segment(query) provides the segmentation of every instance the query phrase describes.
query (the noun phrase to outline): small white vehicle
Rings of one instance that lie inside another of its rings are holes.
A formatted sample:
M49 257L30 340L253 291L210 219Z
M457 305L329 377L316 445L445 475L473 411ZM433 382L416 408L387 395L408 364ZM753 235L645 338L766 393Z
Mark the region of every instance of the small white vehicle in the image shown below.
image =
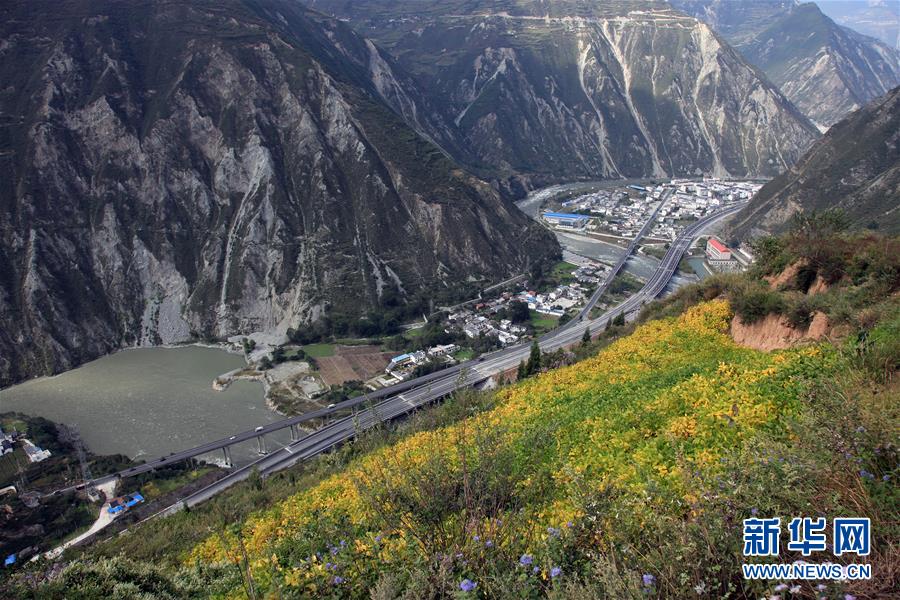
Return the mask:
M255 432L256 430L257 432L263 430L264 426L259 426L255 428Z
M332 403L333 404L330 404L326 407L329 409L335 408L336 404Z

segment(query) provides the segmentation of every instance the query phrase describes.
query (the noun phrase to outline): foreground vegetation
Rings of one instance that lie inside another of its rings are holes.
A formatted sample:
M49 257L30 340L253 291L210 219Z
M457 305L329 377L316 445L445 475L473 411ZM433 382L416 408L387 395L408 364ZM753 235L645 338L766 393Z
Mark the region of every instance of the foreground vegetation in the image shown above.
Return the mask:
M553 597L557 598L754 597L779 593L779 582L749 582L741 577L741 520L753 516L863 516L872 518L874 580L860 583L829 583L820 590L807 583L785 593L800 597L888 596L897 581L898 502L896 433L900 424L900 388L894 375L900 358L900 258L890 250L897 241L867 236L855 239L831 231L828 258L807 255L799 237L774 241L773 252L760 252L759 270L747 276L714 277L651 307L636 325L620 325L547 366L583 357L580 362L536 375L493 394L463 394L436 413L441 418L412 422L406 430L364 440L300 471L249 484L201 509L150 525L144 535L114 540L28 593L38 597L146 593L153 597ZM787 307L805 297L846 331L841 337L769 353L738 346L727 334L734 314L751 321L756 293L769 294ZM773 277L796 263L816 268L809 287L799 286L801 268L780 284ZM830 282L816 295L807 293L819 276ZM801 558L783 545L779 563ZM826 277L825 264L837 265L840 275ZM632 333L612 342L615 333Z

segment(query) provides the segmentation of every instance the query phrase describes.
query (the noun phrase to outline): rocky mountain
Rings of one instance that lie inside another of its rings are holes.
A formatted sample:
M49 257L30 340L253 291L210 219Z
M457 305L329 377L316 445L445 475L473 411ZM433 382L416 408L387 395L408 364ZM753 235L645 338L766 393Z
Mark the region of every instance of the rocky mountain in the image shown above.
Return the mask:
M459 159L487 172L525 176L534 182L578 178L716 174L721 175L775 175L797 160L818 135L811 123L777 90L707 25L673 10L666 2L648 0L615 2L516 0L353 0L308 0L313 7L349 21L360 34L386 49L406 72L410 73L437 112L430 117L444 131L453 131Z
M345 25L312 12L289 0L194 0L190 2L121 0L16 1L0 5L0 157L6 185L0 186L0 386L30 375L58 371L125 345L164 343L258 331L284 332L288 327L337 319L351 320L388 307L396 312L438 292L461 294L461 283L500 279L558 252L554 240L484 182L464 172L426 137L441 137L443 132L415 116L428 102L410 97L409 79L392 68L392 60Z
M900 51L877 40L837 24L822 12L815 3L797 4L793 2L746 0L672 0L673 5L708 22L732 41L747 60L761 69L803 113L824 129L871 100L882 95L900 83Z
M871 103L832 127L811 149L795 167L765 185L752 200L750 205L736 217L731 227L734 237L744 239L764 233L784 231L791 216L802 211L821 211L832 208L842 209L855 226L875 228L890 233L900 232L900 86L885 96Z
M739 46L749 42L760 33L780 20L800 4L800 0L668 0L672 6L707 23L720 33L734 45Z

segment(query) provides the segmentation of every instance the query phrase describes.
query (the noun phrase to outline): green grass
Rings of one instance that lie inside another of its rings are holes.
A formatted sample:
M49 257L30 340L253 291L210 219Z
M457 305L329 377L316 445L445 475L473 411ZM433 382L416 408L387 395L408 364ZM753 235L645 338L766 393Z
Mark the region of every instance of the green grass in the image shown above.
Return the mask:
M16 479L18 466L16 461L24 467L27 467L28 463L27 457L21 448L17 448L11 453L0 457L0 487L4 487L12 483Z
M199 478L216 469L216 467L210 466L203 466L196 469L190 470L173 477L151 481L140 487L140 493L149 501L164 495L189 484Z
M408 329L403 333L404 337L410 340L421 337L425 330L425 327L417 327L419 328Z
M307 355L313 358L329 357L334 355L335 345L327 343L318 343L314 344L311 344L301 347Z
M461 362L469 360L473 358L475 354L474 350L470 348L463 348L453 355L453 358L458 361Z
M577 269L577 265L565 261L561 261L554 266L551 272L552 276L561 283L567 283L574 280L573 272Z
M531 309L530 314L530 323L535 330L536 334L541 334L554 328L555 328L558 322L558 318L548 315L541 314Z

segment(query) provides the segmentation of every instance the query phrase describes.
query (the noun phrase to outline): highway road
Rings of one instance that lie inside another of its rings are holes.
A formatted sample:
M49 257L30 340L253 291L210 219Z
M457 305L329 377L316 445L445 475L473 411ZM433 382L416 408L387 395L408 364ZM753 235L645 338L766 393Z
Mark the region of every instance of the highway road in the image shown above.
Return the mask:
M253 440L272 432L302 424L313 420L326 418L336 412L350 410L362 405L371 405L378 400L404 392L434 382L445 381L450 377L455 381L463 370L479 366L477 360L459 364L444 370L410 380L335 404L333 407L320 409L264 425L253 430L245 431L191 448L175 452L163 457L157 458L115 473L73 486L57 490L52 494L58 494L97 485L102 485L118 478L135 476L188 459L211 453L236 444ZM584 307L573 321L581 321L587 316L624 267L628 259L634 252L642 238L650 231L659 211L674 191L668 190L641 229L629 244L620 258L612 267L611 271L604 281L595 291ZM505 349L501 353L515 352L518 346ZM572 326L572 322L556 331L561 331ZM493 353L492 360L499 354Z
M530 350L529 344L522 344L484 355L476 360L436 373L437 377L416 379L408 383L417 384L371 406L355 411L353 415L335 420L312 433L231 473L214 483L182 499L158 514L167 514L202 503L232 485L249 477L254 470L263 475L267 475L318 455L357 436L360 432L429 404L459 389L482 382L490 377L514 368L527 357ZM693 224L684 230L672 244L654 274L640 291L595 319L585 318L602 293L600 289L592 296L590 304L577 318L541 337L539 341L542 351L550 351L577 343L587 327L597 332L618 315L633 312L662 293L677 268L684 253L706 228L734 214L747 203L740 203L726 208ZM616 268L620 270L637 243L632 243ZM603 286L608 286L615 273L615 269ZM246 439L257 436L260 432L250 432ZM640 236L649 229L645 225Z

